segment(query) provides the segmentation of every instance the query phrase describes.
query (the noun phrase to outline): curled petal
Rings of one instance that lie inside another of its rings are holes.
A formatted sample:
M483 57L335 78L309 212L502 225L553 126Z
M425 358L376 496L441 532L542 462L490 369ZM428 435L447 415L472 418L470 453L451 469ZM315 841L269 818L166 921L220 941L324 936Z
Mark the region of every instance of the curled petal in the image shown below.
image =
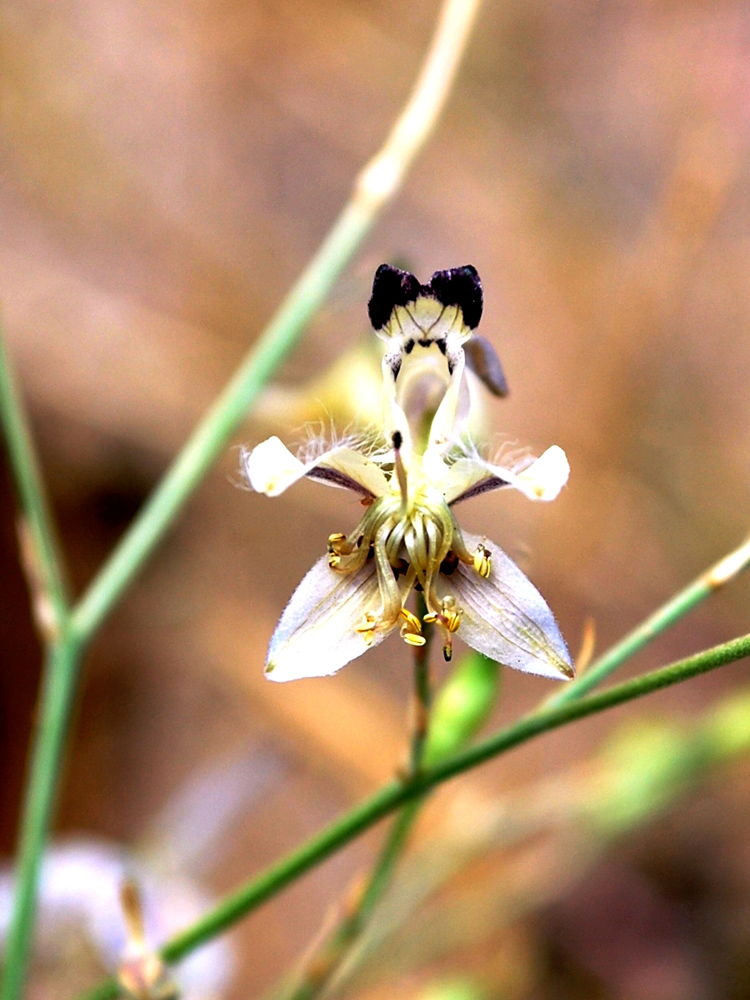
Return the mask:
M458 635L471 647L500 663L519 670L555 679L568 679L574 677L574 669L565 643L551 610L541 595L511 559L496 545L484 542L480 536L463 535L470 552L482 544L491 550L491 571L488 578L482 578L473 568L460 564L451 576L441 578L463 610Z
M452 504L501 487L509 486L519 490L530 499L548 501L555 499L567 481L570 469L566 455L561 447L554 445L546 450L542 455L520 473L485 461L478 457L462 458L453 464L441 486L447 503Z
M279 681L330 675L369 648L362 633L355 630L366 614L379 607L379 587L374 562L369 560L358 572L340 573L329 568L328 557L321 557L303 579L284 611L271 639L267 655L265 671L270 680ZM378 644L387 634L386 630L373 632L369 646Z
M525 493L531 499L549 501L554 500L567 482L571 470L565 453L561 447L553 445L525 470L517 475L511 485Z
M291 453L276 435L262 442L249 452L242 450L241 462L245 477L253 489L271 497L279 495L300 479L306 476L336 487L349 489L361 496L372 498L381 495L387 488L387 481L383 472L376 464L354 449L344 445L333 448L305 464Z

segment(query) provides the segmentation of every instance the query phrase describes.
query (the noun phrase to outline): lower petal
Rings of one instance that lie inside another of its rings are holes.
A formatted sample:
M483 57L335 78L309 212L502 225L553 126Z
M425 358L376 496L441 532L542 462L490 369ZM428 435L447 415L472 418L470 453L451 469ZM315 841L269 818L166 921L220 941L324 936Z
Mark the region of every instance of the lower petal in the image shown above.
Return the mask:
M271 639L266 660L266 674L271 680L280 681L331 675L369 648L361 632L355 631L367 612L379 608L379 588L373 560L354 573L339 573L328 566L328 556L317 561L298 586L284 611ZM374 632L370 646L377 645L387 632Z
M555 679L570 679L575 674L566 645L553 614L543 597L510 558L496 544L484 542L481 537L464 534L464 541L471 552L481 543L491 550L491 570L489 578L483 579L473 568L460 564L451 576L441 578L444 587L452 592L463 611L458 636L474 649L500 663L519 670Z

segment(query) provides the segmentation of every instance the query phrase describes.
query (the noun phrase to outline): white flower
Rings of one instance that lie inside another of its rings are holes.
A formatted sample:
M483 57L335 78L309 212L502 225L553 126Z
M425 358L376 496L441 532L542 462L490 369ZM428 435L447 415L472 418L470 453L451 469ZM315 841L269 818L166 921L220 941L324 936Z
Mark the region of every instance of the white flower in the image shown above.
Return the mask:
M385 449L367 453L345 442L303 462L297 458L274 436L242 456L243 472L252 489L275 497L304 476L357 493L368 509L352 533L329 536L328 551L305 576L282 615L269 645L265 673L277 681L332 674L397 628L407 644L423 645L422 622L404 606L413 588L421 589L428 609L424 621L440 627L445 658L450 659L454 633L486 656L517 669L557 679L574 676L567 648L548 605L522 572L494 543L461 532L452 509L460 501L497 488L515 488L534 500L554 500L567 480L570 469L563 450L555 445L525 467L514 469L492 464L457 444L468 415L464 347L481 317L482 295L478 276L472 266L435 273L428 285L420 285L414 276L383 265L376 273L369 309L374 328L387 344L383 360ZM402 370L414 354L428 350L440 358L447 384L421 448L412 438ZM499 363L486 344L481 351L495 380L502 379Z

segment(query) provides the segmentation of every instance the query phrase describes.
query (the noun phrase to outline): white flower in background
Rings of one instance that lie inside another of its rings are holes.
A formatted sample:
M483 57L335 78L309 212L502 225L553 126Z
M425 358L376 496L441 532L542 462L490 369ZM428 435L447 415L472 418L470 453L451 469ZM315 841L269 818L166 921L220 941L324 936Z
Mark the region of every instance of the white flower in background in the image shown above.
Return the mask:
M450 660L454 633L489 658L517 669L559 679L574 676L569 654L549 606L522 572L493 542L461 532L453 512L457 502L502 487L515 488L533 500L554 500L567 480L570 469L563 450L555 445L526 465L512 469L489 463L460 440L468 417L468 395L465 373L467 352L475 372L500 395L506 390L499 362L488 344L473 335L482 313L482 289L476 270L470 266L435 273L425 286L411 274L383 265L376 271L369 311L374 328L387 345L382 364L384 391L384 448L358 448L346 441L301 461L275 436L242 455L243 474L254 490L276 497L303 476L357 493L367 510L352 533L330 535L327 554L313 566L293 595L271 639L266 662L266 675L278 681L332 674L397 628L407 644L423 645L422 622L405 606L412 589L421 589L428 610L423 621L440 627L445 658ZM419 389L427 354L433 371L438 361L445 390L424 433L425 410Z

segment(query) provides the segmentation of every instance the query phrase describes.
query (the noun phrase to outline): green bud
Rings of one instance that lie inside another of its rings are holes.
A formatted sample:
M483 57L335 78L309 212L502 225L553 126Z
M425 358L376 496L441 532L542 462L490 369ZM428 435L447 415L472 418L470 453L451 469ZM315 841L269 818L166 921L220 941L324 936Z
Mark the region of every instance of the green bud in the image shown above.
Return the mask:
M430 716L429 730L424 755L424 764L431 765L454 752L466 744L483 726L495 705L499 689L501 668L499 664L478 653L472 652L463 657L436 696Z
M741 690L723 698L709 714L703 727L703 735L706 742L706 751L711 757L720 759L731 758L750 751L750 690Z
M420 995L418 1000L485 1000L486 993L470 980L465 978L456 978L430 984Z

